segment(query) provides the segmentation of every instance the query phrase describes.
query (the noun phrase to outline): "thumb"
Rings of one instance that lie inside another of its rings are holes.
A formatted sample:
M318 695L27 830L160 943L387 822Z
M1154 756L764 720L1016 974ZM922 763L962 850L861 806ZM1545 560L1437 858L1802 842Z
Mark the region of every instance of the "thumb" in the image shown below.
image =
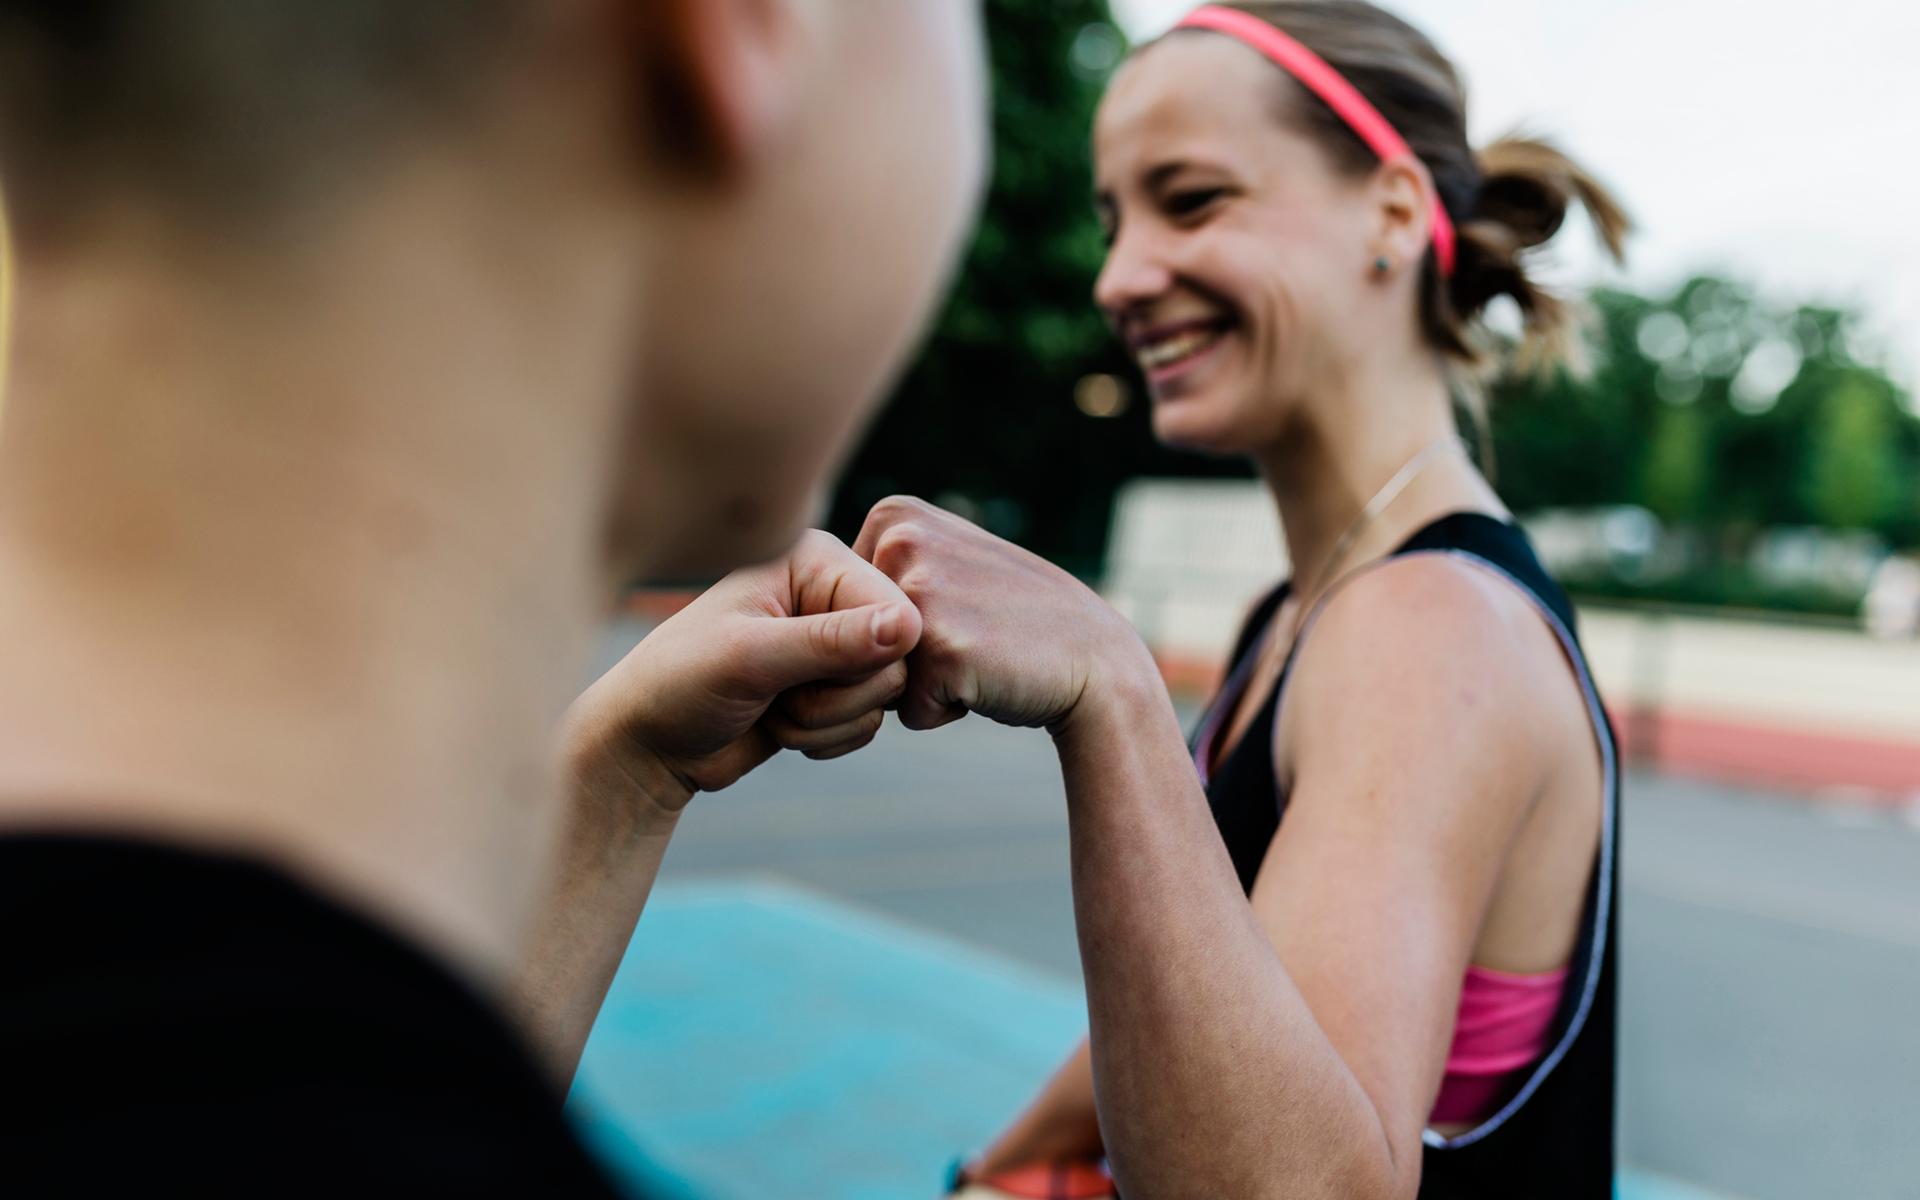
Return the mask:
M922 629L921 615L911 603L895 601L806 616L756 619L754 659L763 683L775 694L816 681L863 678L902 659L917 645Z

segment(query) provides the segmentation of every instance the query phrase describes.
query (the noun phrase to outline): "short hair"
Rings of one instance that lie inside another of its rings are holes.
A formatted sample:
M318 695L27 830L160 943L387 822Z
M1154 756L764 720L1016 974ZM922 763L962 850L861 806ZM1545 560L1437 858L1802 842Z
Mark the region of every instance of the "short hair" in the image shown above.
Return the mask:
M28 222L109 197L217 212L247 211L325 180L369 151L391 147L398 134L459 110L505 45L524 0L0 0L0 163L10 200Z

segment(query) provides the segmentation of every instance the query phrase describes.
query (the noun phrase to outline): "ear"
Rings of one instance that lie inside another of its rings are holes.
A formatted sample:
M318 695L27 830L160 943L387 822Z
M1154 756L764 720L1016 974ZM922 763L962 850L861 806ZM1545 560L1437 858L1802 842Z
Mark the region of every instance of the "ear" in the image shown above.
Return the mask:
M682 164L727 177L748 170L777 139L793 108L799 86L801 22L791 0L627 0L639 10L637 52L641 56L648 122L658 146Z
M1372 189L1375 211L1375 253L1395 264L1419 263L1424 255L1432 235L1431 219L1434 190L1430 175L1421 163L1409 157L1382 163L1375 175Z

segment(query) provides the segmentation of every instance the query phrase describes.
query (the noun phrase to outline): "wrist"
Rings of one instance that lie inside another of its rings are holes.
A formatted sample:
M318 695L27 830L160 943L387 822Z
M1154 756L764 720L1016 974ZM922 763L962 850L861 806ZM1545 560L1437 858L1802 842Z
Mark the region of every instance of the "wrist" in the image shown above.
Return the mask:
M1079 699L1065 716L1048 727L1058 745L1064 747L1090 736L1111 736L1116 729L1135 726L1155 719L1171 706L1165 683L1151 652L1129 630L1129 636L1094 661Z
M638 833L670 832L698 788L643 742L628 733L598 729L590 722L574 721L565 740L567 775L583 815Z

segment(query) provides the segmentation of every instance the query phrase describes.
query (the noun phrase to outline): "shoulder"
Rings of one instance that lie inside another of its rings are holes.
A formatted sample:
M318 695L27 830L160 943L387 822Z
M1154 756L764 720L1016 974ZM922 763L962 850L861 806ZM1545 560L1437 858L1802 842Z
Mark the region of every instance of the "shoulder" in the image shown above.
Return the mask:
M91 1194L135 1194L157 1179L194 1179L216 1194L241 1194L301 1163L302 1194L350 1194L376 1172L401 1194L526 1195L541 1194L612 1195L560 1117L560 1101L506 1022L451 972L399 935L265 864L154 844L100 838L0 838L0 909L20 931L10 963L26 970L35 983L0 1000L0 1048L16 1091L37 1097L30 1118L0 1131L9 1183L42 1179ZM217 1132L222 1152L205 1154L209 1129ZM90 1152L105 1141L126 1152L103 1156Z
M1367 647L1406 653L1416 662L1468 664L1483 654L1502 661L1528 657L1528 643L1555 645L1550 628L1522 586L1476 559L1444 552L1419 552L1376 563L1351 577L1326 598L1312 624L1311 637L1302 643L1301 656Z
M1519 585L1470 559L1445 553L1415 553L1370 566L1338 587L1303 632L1289 688L1287 725L1306 736L1301 744L1331 744L1355 736L1389 735L1407 746L1432 738L1435 752L1467 746L1525 756L1533 729L1546 733L1549 712L1569 697L1564 653L1552 628Z

